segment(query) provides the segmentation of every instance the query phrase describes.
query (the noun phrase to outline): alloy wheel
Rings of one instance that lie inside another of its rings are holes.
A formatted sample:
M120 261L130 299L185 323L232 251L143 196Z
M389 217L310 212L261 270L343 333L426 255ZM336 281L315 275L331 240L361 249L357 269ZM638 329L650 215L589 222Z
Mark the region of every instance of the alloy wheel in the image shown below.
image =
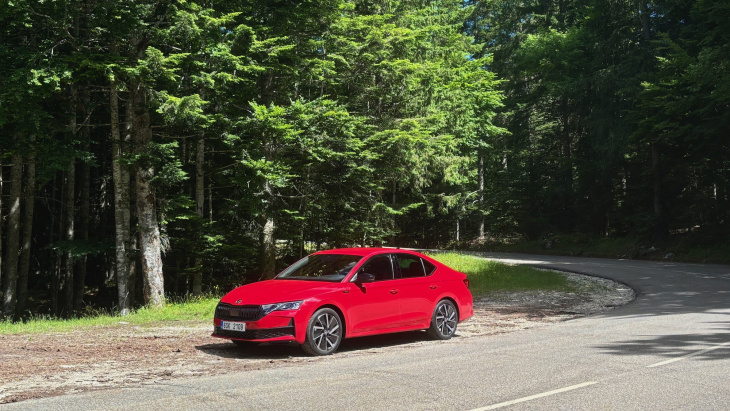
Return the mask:
M454 334L456 329L457 320L456 311L453 305L444 303L439 306L437 310L436 317L436 324L437 328L442 335L446 336L450 336Z
M316 317L313 327L313 336L314 342L321 351L330 351L334 349L339 341L340 337L339 329L340 330L339 318L329 313L323 313Z

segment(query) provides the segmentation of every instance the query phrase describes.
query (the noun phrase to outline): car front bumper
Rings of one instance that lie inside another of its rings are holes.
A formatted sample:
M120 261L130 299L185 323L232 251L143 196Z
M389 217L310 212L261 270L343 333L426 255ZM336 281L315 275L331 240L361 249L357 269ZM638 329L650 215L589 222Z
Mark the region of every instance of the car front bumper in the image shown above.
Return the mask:
M232 317L214 318L214 329L212 335L214 337L235 340L263 342L296 342L300 344L304 342L306 325L306 317L299 310L292 310L290 311L275 311L256 320L246 320ZM221 321L227 321L245 323L245 331L237 331L221 329Z

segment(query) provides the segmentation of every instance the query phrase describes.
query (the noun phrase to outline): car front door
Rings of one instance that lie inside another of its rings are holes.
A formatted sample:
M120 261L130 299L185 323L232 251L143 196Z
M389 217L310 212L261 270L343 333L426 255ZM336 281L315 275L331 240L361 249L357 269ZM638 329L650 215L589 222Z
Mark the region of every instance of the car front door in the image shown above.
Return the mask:
M348 312L348 327L352 335L366 334L398 327L400 320L399 290L395 287L393 262L390 254L381 254L371 257L358 271L358 275L365 273L373 275L375 281L363 283L358 281L356 275L351 282L348 289L350 304Z

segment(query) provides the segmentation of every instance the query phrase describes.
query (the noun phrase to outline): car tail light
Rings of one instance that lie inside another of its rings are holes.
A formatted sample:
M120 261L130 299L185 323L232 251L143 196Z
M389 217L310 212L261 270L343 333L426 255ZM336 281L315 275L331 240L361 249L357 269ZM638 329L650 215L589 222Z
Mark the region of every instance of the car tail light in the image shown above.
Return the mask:
M464 283L468 290L469 286L469 280L465 278L463 281Z

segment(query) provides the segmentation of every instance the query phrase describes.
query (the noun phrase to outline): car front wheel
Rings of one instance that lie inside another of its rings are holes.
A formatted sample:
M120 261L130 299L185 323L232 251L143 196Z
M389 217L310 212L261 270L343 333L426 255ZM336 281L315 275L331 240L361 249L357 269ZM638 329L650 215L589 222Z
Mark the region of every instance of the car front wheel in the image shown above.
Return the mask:
M455 334L458 322L458 313L454 304L449 300L443 299L436 306L433 313L430 327L427 332L431 338L442 340L448 340Z
M342 321L337 312L329 308L321 308L314 313L310 319L308 325L304 344L302 344L302 349L307 353L311 355L328 355L334 352L338 348L343 336L343 332Z

